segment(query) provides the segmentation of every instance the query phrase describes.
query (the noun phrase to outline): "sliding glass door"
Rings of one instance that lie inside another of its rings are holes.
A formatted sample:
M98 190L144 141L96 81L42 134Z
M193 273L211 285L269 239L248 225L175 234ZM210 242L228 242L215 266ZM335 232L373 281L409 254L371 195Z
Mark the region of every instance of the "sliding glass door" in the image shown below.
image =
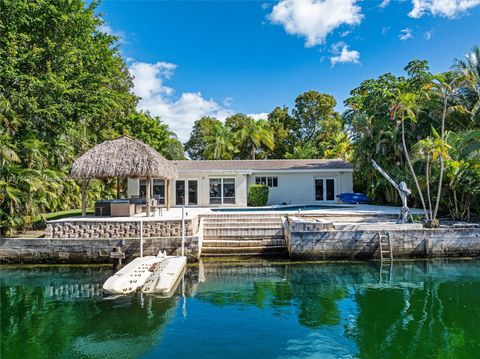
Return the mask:
M198 180L176 180L175 183L175 205L183 205L188 204L189 206L193 206L198 205Z
M211 178L210 181L209 191L210 195L210 205L221 204L235 204L235 178Z
M315 181L315 200L318 201L334 201L335 199L335 179L327 178L316 178Z

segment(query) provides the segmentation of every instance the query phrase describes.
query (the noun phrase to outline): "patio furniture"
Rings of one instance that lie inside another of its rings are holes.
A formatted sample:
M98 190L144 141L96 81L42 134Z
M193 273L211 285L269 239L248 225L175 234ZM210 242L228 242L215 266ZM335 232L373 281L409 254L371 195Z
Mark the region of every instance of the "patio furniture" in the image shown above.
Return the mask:
M110 204L111 214L109 214L113 217L126 217L133 216L135 213L135 204L131 204L129 200L127 199L125 200L112 200Z
M111 212L111 208L110 206L111 200L99 200L95 202L95 212L94 210L95 216L110 216Z

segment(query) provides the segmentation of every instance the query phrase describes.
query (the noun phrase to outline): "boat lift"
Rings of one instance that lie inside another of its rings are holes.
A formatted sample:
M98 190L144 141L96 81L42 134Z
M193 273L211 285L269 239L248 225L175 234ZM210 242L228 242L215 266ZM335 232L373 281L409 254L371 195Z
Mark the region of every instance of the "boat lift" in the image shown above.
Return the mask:
M182 235L181 256L169 256L164 252L160 251L157 256L143 256L143 221L140 222L140 257L135 259L106 280L103 286L104 290L112 294L127 294L139 290L143 293L150 293L165 294L172 293L181 276L185 273L185 269L187 262L187 258L185 255L185 209L183 206L182 211Z
M373 159L371 161L374 168L382 174L388 181L391 184L396 188L400 196L402 204L402 207L398 218L397 223L406 224L409 220L413 223L413 218L410 209L408 208L407 201L408 196L411 195L411 190L408 189L407 184L403 181L397 184Z

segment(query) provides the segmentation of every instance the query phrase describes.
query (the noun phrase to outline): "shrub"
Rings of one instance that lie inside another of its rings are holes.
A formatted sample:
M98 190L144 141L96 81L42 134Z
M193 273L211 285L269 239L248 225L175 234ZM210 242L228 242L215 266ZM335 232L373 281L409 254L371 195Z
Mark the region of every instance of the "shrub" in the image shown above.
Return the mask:
M267 205L268 200L269 190L268 186L264 185L262 185L254 184L249 187L247 199L248 206L263 206Z

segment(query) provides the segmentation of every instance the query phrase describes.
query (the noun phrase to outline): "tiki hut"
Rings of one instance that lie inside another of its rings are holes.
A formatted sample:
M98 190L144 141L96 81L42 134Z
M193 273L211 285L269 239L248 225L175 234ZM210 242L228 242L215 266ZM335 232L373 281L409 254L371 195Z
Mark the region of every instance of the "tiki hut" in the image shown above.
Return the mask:
M96 178L109 178L113 177L117 178L146 178L146 204L147 216L150 216L150 180L154 178L166 180L166 202L167 208L170 208L170 191L171 181L177 177L177 172L175 167L155 150L139 140L128 136L123 136L114 140L106 141L94 147L78 158L74 162L71 169L71 176L76 179L82 181L82 215L85 216L86 210L86 188L89 180Z

